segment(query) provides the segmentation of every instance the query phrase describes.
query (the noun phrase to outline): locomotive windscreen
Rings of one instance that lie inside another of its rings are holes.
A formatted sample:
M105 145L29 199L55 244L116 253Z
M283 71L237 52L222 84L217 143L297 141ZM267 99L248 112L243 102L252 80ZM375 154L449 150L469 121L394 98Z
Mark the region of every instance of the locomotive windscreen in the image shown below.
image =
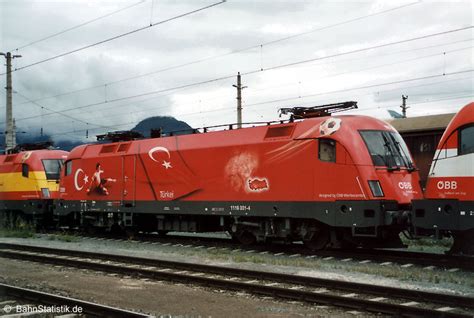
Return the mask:
M409 169L413 169L413 163L409 153L409 151L405 143L399 134L395 132L370 130L366 130L362 131L359 131L368 149L375 166L386 166L389 168L396 168L405 167Z
M60 176L60 171L63 164L63 160L57 159L43 159L42 162L45 170L46 178L49 180L58 180Z

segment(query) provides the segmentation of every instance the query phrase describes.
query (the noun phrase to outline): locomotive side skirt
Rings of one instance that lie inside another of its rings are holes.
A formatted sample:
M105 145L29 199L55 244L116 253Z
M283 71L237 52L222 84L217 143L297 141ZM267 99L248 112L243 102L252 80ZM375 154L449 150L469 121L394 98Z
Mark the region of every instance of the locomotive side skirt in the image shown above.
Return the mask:
M413 223L415 231L419 232L424 230L432 234L437 234L441 231L464 231L474 229L474 201L462 201L454 199L444 199L442 200L417 200L413 201Z
M202 201L187 202L183 201L168 201L164 202L148 201L126 202L122 205L120 201L67 201L61 200L57 203L61 206L58 218L76 212L93 215L103 213L131 214L136 216L142 214L165 216L178 216L182 215L197 216L213 216L259 218L285 218L314 220L333 227L345 227L353 229L353 236L377 236L377 227L396 225L401 216L396 201L347 201L325 202L248 202L224 201L220 202Z

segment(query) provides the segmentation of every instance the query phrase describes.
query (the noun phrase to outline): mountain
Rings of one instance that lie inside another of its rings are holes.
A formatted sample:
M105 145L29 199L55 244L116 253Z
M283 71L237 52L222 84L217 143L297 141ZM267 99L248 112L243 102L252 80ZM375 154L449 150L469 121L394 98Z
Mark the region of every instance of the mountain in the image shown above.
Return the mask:
M130 130L138 131L146 137L150 137L150 133L151 129L157 129L161 128L163 134L168 134L173 131L175 135L192 133L192 127L186 123L169 116L156 116L154 117L150 117L145 119L140 122L133 128ZM35 134L28 130L25 135L21 132L17 133L17 144L28 143L36 143L48 141L53 139L49 135L45 134L41 136ZM54 146L57 148L68 151L81 144L86 142L81 142L66 140L62 140L60 141L54 141ZM3 140L0 143L0 153L4 152L2 148ZM4 138L4 135L0 134L0 138Z
M33 136L29 134L28 135L18 134L17 135L17 144L34 143L38 143L45 142L53 140L49 135L45 134L42 136ZM63 150L68 151L72 150L73 148L82 144L84 144L82 142L65 140L60 140L62 141L53 141L53 144L55 148Z
M176 132L173 134L187 134L192 133L192 127L186 123L182 121L180 121L173 117L167 116L153 116L155 117L150 117L141 121L133 128L131 130L140 132L146 137L150 137L150 133L151 129L157 129L161 128L163 134L168 134L171 132Z

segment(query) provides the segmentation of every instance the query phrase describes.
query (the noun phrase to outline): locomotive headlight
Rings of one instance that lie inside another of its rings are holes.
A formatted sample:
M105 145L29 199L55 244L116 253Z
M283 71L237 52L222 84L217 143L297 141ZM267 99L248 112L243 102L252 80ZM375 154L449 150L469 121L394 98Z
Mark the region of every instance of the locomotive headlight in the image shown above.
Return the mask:
M379 181L377 180L368 180L369 186L374 197L384 197L384 194Z
M48 188L41 188L41 190L43 198L47 199L50 198L50 193Z

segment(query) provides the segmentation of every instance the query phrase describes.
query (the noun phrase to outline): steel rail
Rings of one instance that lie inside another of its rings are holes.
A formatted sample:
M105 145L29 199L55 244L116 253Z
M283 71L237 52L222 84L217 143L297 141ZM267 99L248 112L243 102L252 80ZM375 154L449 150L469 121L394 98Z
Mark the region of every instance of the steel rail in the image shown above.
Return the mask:
M456 255L397 250L380 248L374 249L365 249L361 248L347 249L342 250L338 249L332 249L313 252L299 245L283 245L279 244L243 246L233 242L227 238L194 237L174 235L168 235L164 237L159 237L150 234L144 235L142 234L134 239L139 243L156 242L192 244L191 240L198 241L195 244L220 248L226 247L240 249L247 251L253 250L257 252L282 253L290 255L297 253L303 256L332 257L344 259L351 258L355 261L360 260L368 260L380 262L390 262L398 264L402 264L411 263L418 266L434 266L442 268L458 268L467 271L474 271L474 256ZM104 239L110 238L110 236L85 236L79 236L91 239L97 238Z
M358 259L370 259L385 262L389 261L402 264L409 262L419 266L435 266L443 268L457 268L470 271L474 271L474 257L470 256L454 255L407 251L384 249L375 249L371 250L367 249L352 249L354 250L322 251L319 255L330 255L336 257L341 257L345 258L350 257Z
M290 284L302 285L306 287L326 288L382 296L390 298L396 297L404 299L474 309L474 298L463 296L436 293L367 284L356 283L293 275L205 265L151 259L99 253L47 248L34 249L37 247L11 244L0 244L0 248L8 248L4 245L9 245L10 248L25 251L20 253L9 250L0 250L0 257L13 258L106 272L157 279L163 279L180 282L197 284L222 288L229 290L248 290L257 294L276 296L288 299L300 300L371 311L397 315L460 317L472 317L468 315L448 312L441 312L434 309L414 307L335 295L297 290L260 284L254 284L192 275L182 272L174 273L156 269L139 268L135 266L149 266L227 276L241 277ZM44 253L90 259L86 261L76 259L58 258L35 254L27 254L23 252ZM132 264L129 268L126 264L117 265L103 262L110 261ZM92 262L91 259L101 260L102 263Z
M150 317L149 315L113 307L90 302L68 297L43 292L0 283L0 294L18 299L33 301L43 304L59 306L67 306L71 307L78 306L82 308L82 313L100 317Z
M474 257L472 256L443 254L387 249L380 248L372 249L361 248L347 249L333 249L317 251L313 252L301 246L295 244L291 245L280 245L276 244L270 245L260 245L245 247L235 243L231 245L247 250L258 250L258 252L265 251L279 253L284 252L293 254L297 253L303 256L310 256L327 257L331 256L343 259L350 258L354 260L365 260L369 259L373 261L386 262L391 262L399 264L411 263L418 266L436 266L442 268L457 268L468 271L474 271ZM230 245L230 239L195 238L200 240L199 244L205 244L212 245L212 242L215 241L223 244ZM177 236L168 239L165 237L160 239L170 241L174 239L178 242ZM181 237L182 240L189 241L190 237ZM147 236L139 241L147 241Z
M451 304L456 303L463 306L474 309L474 298L455 295L434 293L416 290L409 290L392 287L319 278L270 272L217 266L148 258L113 254L73 250L69 250L36 246L4 243L0 243L0 249L8 249L50 254L63 255L74 257L97 259L141 265L169 268L180 270L189 270L220 275L230 275L252 279L263 279L285 283L298 284L319 288L324 287L334 288L350 292L357 292L363 290L369 290L374 294L381 296L392 296L406 298L412 300L431 301L435 301L441 304ZM5 251L0 251L0 255Z

